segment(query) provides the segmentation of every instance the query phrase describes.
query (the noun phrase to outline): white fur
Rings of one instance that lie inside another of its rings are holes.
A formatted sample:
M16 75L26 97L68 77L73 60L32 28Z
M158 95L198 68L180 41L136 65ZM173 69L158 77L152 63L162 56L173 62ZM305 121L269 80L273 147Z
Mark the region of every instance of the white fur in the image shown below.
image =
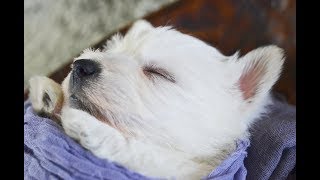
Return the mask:
M269 91L278 78L283 64L283 55L282 50L274 46L270 46L254 50L243 57L239 58L237 53L231 56L225 56L216 49L193 37L181 33L169 27L161 27L155 28L147 22L141 20L136 22L125 36L116 35L109 41L103 50L86 50L76 59L93 59L103 66L100 80L84 88L86 98L95 105L108 120L127 130L127 134L98 120L87 112L70 108L68 87L70 75L67 76L62 85L64 96L64 105L62 111L61 121L66 133L80 142L86 148L93 152L96 156L117 162L131 169L148 176L183 179L199 179L206 176L227 157L227 155L235 149L235 144L237 140L248 137L248 128L252 122L264 112L264 108L269 102ZM240 76L249 68L263 67L255 95L248 100L243 98L243 93L238 86ZM156 76L151 81L143 72L143 66L151 63L166 70L175 78L175 83Z

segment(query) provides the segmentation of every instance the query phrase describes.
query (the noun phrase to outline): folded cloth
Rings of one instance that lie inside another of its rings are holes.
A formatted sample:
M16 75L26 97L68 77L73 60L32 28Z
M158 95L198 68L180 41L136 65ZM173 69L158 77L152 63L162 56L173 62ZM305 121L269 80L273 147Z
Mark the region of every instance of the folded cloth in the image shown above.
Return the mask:
M67 136L59 125L50 119L40 117L35 115L31 107L29 102L25 102L24 131L25 135L24 140L24 179L77 179L82 180L99 179L140 180L144 180L151 179L129 170L115 163L100 159L96 157L88 151L83 148L72 139Z
M55 121L35 115L31 107L30 101L25 103L24 128L25 133L24 144L24 173L25 179L82 179L86 180L95 179L142 180L161 179L157 178L146 177L138 173L132 171L122 166L110 161L97 158L90 152L86 150L76 142L64 133L62 128ZM212 180L217 179L232 179L241 180L245 179L246 171L243 161L247 154L246 150L249 145L249 140L237 141L237 149L208 176L203 178Z
M269 108L269 112L254 124L251 129L251 138L250 140L251 146L247 149L248 155L244 162L248 172L247 179L261 180L270 179L286 179L290 172L294 170L296 163L296 107L291 105L287 104L284 98L278 94L274 94L273 99L273 104Z
M140 174L108 160L99 159L90 152L86 150L63 132L62 128L52 120L35 115L32 109L29 101L25 102L24 129L25 133L24 148L24 171L25 179L111 179L128 180L143 179L148 180L157 178L146 177ZM295 164L295 107L290 106L285 103L275 99L274 104L270 106L270 112L255 124L252 129L252 137L248 153L246 151L249 144L249 140L242 140L237 142L237 149L206 177L202 178L211 180L218 179L234 179L238 180L249 179L281 179L287 176Z
M245 139L247 140L242 140L237 142L237 148L235 152L234 152L225 160L215 169L212 171L206 179L211 180L238 180L242 180L246 179L247 171L244 165L244 159L246 158L247 154L246 150L249 145L249 140Z

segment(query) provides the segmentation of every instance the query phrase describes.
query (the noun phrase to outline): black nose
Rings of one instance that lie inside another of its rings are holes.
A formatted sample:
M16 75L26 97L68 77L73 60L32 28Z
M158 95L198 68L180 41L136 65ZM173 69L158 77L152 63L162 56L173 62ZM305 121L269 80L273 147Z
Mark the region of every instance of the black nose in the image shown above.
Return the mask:
M73 72L78 78L82 78L96 75L97 74L100 72L100 68L98 63L92 60L84 59L79 59L81 60L76 60L73 64Z

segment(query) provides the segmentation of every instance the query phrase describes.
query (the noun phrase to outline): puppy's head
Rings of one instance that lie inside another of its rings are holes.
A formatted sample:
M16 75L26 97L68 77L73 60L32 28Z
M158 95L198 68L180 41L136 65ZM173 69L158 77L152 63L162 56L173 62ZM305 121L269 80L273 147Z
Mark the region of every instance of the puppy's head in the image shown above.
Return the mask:
M278 78L283 64L283 54L281 49L275 46L269 46L256 49L241 57L237 54L230 56L223 55L216 49L193 37L181 33L169 27L160 27L156 28L147 22L137 21L124 37L116 35L108 42L103 50L86 50L74 60L72 70L62 84L65 101L64 107L76 109L87 112L98 120L106 123L128 136L143 137L152 141L171 145L186 150L200 151L213 146L218 146L227 141L244 135L248 126L262 111L268 100L268 93Z

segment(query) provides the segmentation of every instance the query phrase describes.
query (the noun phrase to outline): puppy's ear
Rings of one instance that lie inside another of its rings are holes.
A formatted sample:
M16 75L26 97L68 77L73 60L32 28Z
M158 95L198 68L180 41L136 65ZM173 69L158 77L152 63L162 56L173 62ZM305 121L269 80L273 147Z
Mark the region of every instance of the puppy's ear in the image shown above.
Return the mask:
M63 102L63 93L60 85L48 78L43 76L33 76L29 81L30 86L29 91L29 95L34 111L40 115L44 115L50 118L52 118L56 120L60 120L60 115Z
M148 21L141 19L133 23L133 24L129 30L128 29L127 36L138 36L154 28Z
M276 46L268 46L255 49L239 59L238 60L237 65L241 65L241 72L236 84L244 100L248 102L256 101L261 97L267 94L278 79L282 70L284 59L284 54L282 49Z

